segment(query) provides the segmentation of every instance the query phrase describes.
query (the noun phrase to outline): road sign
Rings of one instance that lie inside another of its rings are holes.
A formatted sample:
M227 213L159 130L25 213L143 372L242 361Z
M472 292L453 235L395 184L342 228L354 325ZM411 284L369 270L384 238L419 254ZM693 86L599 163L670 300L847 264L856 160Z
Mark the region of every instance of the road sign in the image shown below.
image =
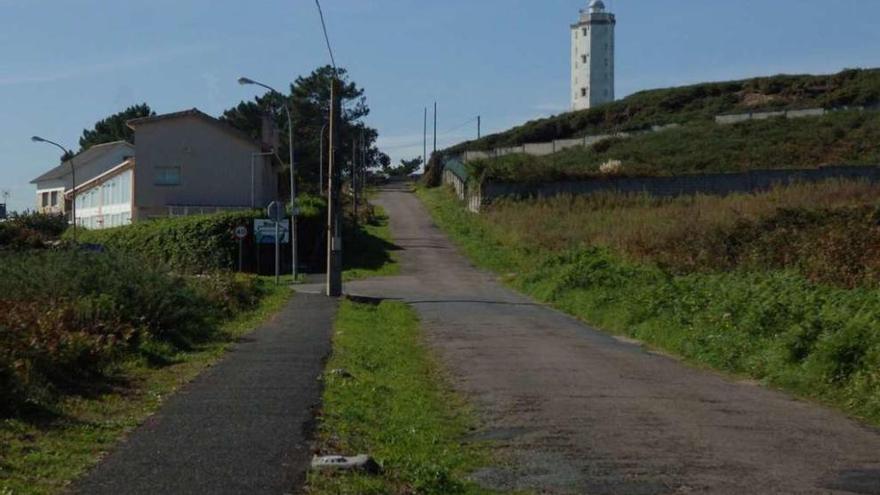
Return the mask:
M256 244L275 244L275 221L266 219L256 219L254 222L254 233ZM290 232L289 221L285 220L280 221L279 230L279 238L281 243L286 244L290 242Z
M248 234L248 230L246 226L242 225L240 225L235 228L234 233L235 237L239 240L242 240L246 238Z

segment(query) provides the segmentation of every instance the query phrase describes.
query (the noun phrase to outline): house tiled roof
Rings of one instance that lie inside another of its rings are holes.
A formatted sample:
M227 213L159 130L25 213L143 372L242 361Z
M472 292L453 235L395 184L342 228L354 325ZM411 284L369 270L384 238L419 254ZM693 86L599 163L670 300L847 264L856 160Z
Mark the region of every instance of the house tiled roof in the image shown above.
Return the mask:
M92 146L88 149L77 154L73 158L74 165L78 169L95 160L121 147L125 147L131 150L134 155L134 146L125 141L117 141ZM62 178L70 171L70 160L66 160L60 165L52 169L29 182L35 184L40 182Z
M194 117L199 118L209 123L233 136L246 141L261 149L262 147L261 143L242 131L224 122L201 111L196 108L192 109L171 113L134 119L127 122L128 127L135 129L141 125L170 120L188 117Z

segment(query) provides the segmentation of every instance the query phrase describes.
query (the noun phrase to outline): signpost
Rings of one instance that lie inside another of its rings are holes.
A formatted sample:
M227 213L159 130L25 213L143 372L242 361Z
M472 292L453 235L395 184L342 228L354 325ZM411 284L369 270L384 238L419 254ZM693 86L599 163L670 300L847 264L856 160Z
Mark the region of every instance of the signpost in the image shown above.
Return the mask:
M243 240L247 237L248 233L247 227L243 225L240 225L235 228L234 232L234 236L238 241L239 261L238 259L239 272L243 272Z
M284 220L284 206L275 200L267 207L267 213L271 221L274 222L275 264L275 279L276 285L280 285L280 250L281 238L280 225L282 220Z

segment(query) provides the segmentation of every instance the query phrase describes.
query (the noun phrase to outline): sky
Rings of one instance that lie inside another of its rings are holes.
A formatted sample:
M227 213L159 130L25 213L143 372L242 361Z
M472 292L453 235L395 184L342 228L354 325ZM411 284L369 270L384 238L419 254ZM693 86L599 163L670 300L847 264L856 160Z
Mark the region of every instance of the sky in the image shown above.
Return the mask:
M58 150L28 140L37 134L76 149L83 129L128 106L145 102L160 114L196 107L214 116L255 94L253 87L238 86L237 77L245 76L279 87L329 62L314 0L0 0L0 192L8 190L11 210L34 207L34 188L29 181L58 163ZM531 119L566 111L569 105L570 63L570 27L588 0L322 0L336 60L365 91L372 111L366 121L380 131L380 147L396 161L421 155L423 109L438 101L439 148L476 136L476 115L482 116L483 134L506 129ZM616 47L617 97L645 89L783 73L828 73L855 67L880 67L880 0L605 0L618 19Z

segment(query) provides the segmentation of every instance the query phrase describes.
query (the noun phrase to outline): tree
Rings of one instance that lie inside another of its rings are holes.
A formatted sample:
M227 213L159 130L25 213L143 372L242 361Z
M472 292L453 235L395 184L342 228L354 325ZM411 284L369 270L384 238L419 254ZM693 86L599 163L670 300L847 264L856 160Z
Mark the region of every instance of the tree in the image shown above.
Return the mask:
M392 176L407 176L412 174L419 170L423 162L422 157L419 157L409 160L402 159L400 165L396 167L391 167L389 162L383 166L383 172Z
M133 144L133 139L134 133L126 124L129 120L156 115L145 102L142 104L129 107L123 111L110 116L96 123L92 130L85 129L79 141L81 152L95 145L105 143L117 141L126 141Z
M289 86L289 94L281 95L269 92L250 101L244 102L224 112L222 119L256 139L260 138L263 114L271 116L277 128L281 131L280 148L276 153L286 162L289 155L288 125L283 106L286 102L291 105L294 124L294 147L297 172L298 191L318 192L321 134L324 129L324 145L328 144L326 125L330 108L330 87L334 69L327 65L313 71L310 75L298 78ZM350 175L350 163L354 146L357 153L357 162L361 163L362 137L366 148L366 161L368 168L376 168L389 158L376 147L378 131L365 125L361 120L371 112L366 102L365 91L349 80L346 69L339 69L340 86L337 97L341 98L343 111L338 123L337 164L343 167L343 176ZM327 153L325 149L324 163L327 167ZM289 180L282 180L283 188L288 184Z

